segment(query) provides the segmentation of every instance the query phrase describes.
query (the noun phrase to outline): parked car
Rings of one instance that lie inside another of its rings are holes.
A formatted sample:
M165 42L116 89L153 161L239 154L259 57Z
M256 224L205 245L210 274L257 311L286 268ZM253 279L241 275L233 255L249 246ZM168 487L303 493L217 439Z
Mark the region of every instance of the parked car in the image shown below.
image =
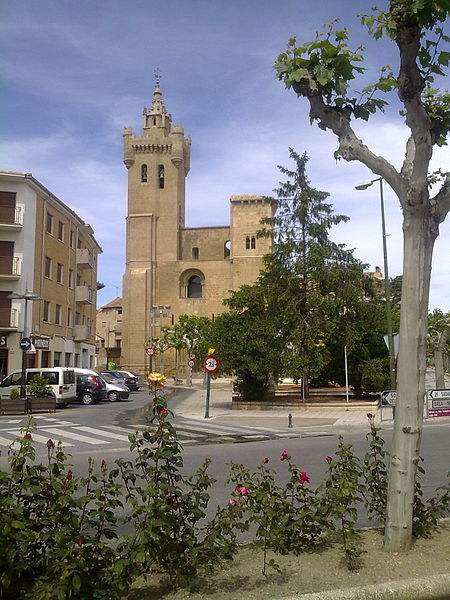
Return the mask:
M128 399L130 393L128 387L123 383L123 379L119 379L109 374L102 373L101 377L105 382L106 386L107 398L112 402Z
M106 383L98 373L92 370L88 369L75 368L76 382L76 394L78 399L85 405L91 405L96 403L103 399L107 399L107 392Z
M139 388L139 384L136 380L135 376L131 377L117 370L104 370L99 373L102 375L110 375L119 380L123 382L130 391L137 391Z
M77 395L75 376L74 369L65 367L52 367L50 368L43 367L39 368L30 368L26 369L26 375L25 384L27 384L37 375L41 375L46 378L51 389L56 399L57 406L65 406L76 399ZM0 382L0 397L9 399L11 390L15 388L19 390L22 378L22 371L17 369Z
M135 380L139 387L140 385L140 376L136 373L132 371L120 369L116 369L116 372L120 374L124 374L125 376Z

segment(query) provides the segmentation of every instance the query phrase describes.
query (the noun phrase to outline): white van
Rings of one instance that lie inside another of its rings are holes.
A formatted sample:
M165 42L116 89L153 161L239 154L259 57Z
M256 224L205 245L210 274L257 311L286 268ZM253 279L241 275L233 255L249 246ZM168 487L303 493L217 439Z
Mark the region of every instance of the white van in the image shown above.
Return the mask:
M57 406L66 406L71 402L76 401L76 380L74 368L63 367L41 368L30 368L26 369L26 384L30 382L35 375L41 375L46 378L56 398L56 402ZM0 382L0 394L1 398L8 398L10 394L11 389L15 388L20 391L21 377L21 370L16 370Z

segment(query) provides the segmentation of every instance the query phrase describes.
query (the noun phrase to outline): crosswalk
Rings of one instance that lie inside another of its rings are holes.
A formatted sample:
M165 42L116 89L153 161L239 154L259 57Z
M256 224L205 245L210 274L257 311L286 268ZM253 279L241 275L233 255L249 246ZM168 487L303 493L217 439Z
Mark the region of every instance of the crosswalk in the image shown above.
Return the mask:
M34 418L36 428L32 433L32 437L36 445L47 445L47 440L52 439L55 443L61 441L64 448L75 448L80 449L105 447L112 448L127 448L129 444L128 435L138 430L153 427L143 423L139 425L119 426L113 424L97 426L88 426L57 417L43 416ZM239 443L261 441L272 439L325 435L330 435L326 432L312 431L286 430L267 427L255 427L223 424L200 420L177 417L174 423L179 441L184 445L200 445L230 443ZM9 447L17 437L22 437L21 429L26 426L27 418L10 418L0 420L0 448Z

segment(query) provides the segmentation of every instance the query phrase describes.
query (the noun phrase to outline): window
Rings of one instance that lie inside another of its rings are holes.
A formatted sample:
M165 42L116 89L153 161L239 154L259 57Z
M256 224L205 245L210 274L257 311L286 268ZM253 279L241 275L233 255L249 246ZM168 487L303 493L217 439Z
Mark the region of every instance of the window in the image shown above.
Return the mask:
M52 275L52 259L48 257L45 257L45 266L44 273L45 277L51 279Z
M71 365L71 353L65 353L65 365L66 367L70 367Z
M198 260L199 258L199 248L197 247L193 247L192 250L192 259L194 260Z
M76 279L76 285L78 286L82 285L81 277L80 274L77 274Z
M48 301L44 301L43 304L43 322L50 322L50 302Z
M55 324L60 325L62 324L61 320L62 316L62 306L58 304L56 304L55 311Z
M63 222L59 221L58 226L58 238L60 241L64 241L64 227L65 227Z
M189 278L187 288L187 298L202 298L202 282L199 276L196 275Z
M80 325L81 323L81 314L78 312L76 312L75 315L75 323L76 325Z
M51 213L47 212L46 219L46 229L49 234L53 234L53 216Z
M67 325L68 327L72 327L72 308L68 307L67 312Z
M251 249L255 249L256 245L256 239L253 235L251 238Z
M250 249L250 238L248 235L246 238L245 246L246 244L246 249Z
M144 163L141 167L141 182L147 182L147 165L145 164Z
M54 352L54 359L53 363L55 367L57 367L61 366L61 352Z
M228 258L230 257L231 249L230 240L227 240L224 244L224 258Z
M57 263L57 283L62 284L64 283L64 268L63 264L59 263Z
M70 230L70 246L73 250L75 247L75 232L72 230Z
M69 269L68 280L68 286L71 288L73 288L74 280L74 273L73 269Z
M165 170L164 165L159 165L158 168L158 174L159 184L159 188L162 189L164 188L164 184Z

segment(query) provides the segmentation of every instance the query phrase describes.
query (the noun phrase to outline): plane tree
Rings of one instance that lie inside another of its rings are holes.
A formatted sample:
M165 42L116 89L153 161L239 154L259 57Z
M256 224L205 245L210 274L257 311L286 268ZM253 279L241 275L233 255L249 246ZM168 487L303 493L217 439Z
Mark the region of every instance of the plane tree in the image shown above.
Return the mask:
M324 34L309 42L298 44L294 37L289 40L287 50L280 55L275 63L276 75L290 89L308 101L310 121L336 136L339 145L334 155L347 161L359 161L385 180L397 196L403 213L403 269L397 385L397 406L390 466L385 535L385 549L389 551L407 551L412 543L412 532L414 492L422 429L425 380L428 302L433 249L439 230L450 208L450 176L440 172L430 173L430 162L434 147L445 144L450 127L450 93L435 89L435 80L442 75L450 60L450 53L442 50L442 45L450 39L444 35L442 25L448 17L448 0L390 0L386 10L373 9L373 13L360 17L370 36L378 40L384 36L397 45L399 60L398 71L394 74L389 66L383 68L377 81L355 93L350 86L353 80L364 72L363 47L351 51L348 44L349 30L337 28L336 22L327 25ZM379 111L385 110L388 102L382 94L396 93L401 104L401 115L408 135L403 163L399 169L382 156L376 154L356 133L355 124L358 119L366 120Z

